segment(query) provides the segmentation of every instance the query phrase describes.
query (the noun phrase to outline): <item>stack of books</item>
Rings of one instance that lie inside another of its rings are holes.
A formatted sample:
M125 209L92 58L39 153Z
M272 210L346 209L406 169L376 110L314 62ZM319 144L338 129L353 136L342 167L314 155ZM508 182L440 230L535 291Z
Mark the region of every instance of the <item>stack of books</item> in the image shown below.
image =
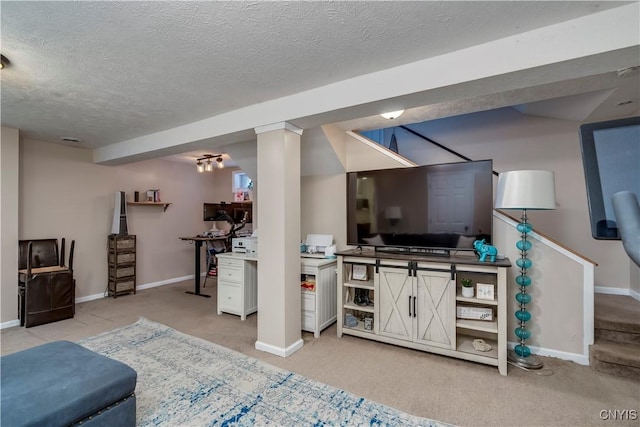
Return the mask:
M149 202L161 202L160 196L159 193L159 189L155 189L153 190L147 190L146 195L146 201Z

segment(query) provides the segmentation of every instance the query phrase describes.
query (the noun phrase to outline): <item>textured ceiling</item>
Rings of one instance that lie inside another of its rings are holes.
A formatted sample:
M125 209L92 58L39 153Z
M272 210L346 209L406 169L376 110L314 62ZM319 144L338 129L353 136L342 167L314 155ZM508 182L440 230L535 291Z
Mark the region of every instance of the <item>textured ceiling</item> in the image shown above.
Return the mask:
M364 1L342 2L189 2L23 2L1 1L1 52L11 60L11 66L2 71L1 124L20 129L24 137L62 143L60 137L78 137L82 147L96 148L172 128L241 108L385 69L406 64L615 7L629 2L596 1L540 2L536 1L490 2L374 2ZM514 96L512 105L546 99L531 93L531 98ZM367 118L347 122L353 128L366 128ZM461 108L448 105L448 111L457 112ZM429 117L415 112L411 119ZM573 93L587 92L583 87Z

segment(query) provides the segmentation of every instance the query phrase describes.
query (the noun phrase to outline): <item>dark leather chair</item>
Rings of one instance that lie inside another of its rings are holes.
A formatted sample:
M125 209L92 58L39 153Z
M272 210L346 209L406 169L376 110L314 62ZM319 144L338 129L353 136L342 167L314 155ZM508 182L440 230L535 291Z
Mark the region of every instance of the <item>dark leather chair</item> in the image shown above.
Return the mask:
M75 241L71 242L68 265L64 265L65 255L65 240L63 237L59 251L57 239L19 240L19 278L18 309L21 326L29 327L74 317L75 312L75 281L73 277L73 258Z

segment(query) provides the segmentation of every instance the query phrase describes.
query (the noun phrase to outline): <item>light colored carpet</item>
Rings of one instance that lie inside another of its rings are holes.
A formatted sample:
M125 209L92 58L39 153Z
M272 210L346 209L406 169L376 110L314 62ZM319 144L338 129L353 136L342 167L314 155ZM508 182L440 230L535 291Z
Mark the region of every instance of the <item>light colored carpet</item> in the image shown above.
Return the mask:
M111 358L124 362L138 372L138 379L136 388L137 404L137 426L214 425L238 425L314 426L333 425L349 426L372 425L395 426L444 426L449 425L413 416L336 388L279 368L204 340L177 331L159 323L140 318L137 323L79 341L85 347Z

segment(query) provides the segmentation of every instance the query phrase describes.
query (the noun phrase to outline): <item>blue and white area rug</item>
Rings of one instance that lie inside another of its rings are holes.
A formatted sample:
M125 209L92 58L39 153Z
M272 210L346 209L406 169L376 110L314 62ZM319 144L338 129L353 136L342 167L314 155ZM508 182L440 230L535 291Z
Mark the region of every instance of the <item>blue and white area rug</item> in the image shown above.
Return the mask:
M277 426L359 426L363 425L386 426L447 426L435 421L413 416L281 369L207 341L180 332L161 324L141 318L137 323L78 342L85 347L125 363L137 371L137 426L208 426L213 425L236 426L272 425Z

